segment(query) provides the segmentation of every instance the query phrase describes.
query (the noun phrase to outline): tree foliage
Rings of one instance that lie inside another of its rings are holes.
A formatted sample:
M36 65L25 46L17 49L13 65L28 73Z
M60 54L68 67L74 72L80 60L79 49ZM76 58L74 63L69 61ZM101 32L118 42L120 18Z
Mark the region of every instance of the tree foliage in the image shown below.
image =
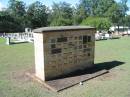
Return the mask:
M42 2L37 1L33 3L28 7L27 14L27 19L31 22L29 22L31 27L34 28L45 26L47 26L48 22L47 19L48 21L48 15L47 11L48 11L46 6L41 3Z
M23 1L15 0L9 0L9 5L8 9L11 15L15 16L20 17L24 16L26 12L25 9L25 3Z
M100 17L105 16L105 11L106 13L108 9L114 4L115 4L115 1L113 0L80 0L80 2L79 6L84 8L85 12L87 12L87 15L90 16L102 16Z
M80 6L82 5L78 6L75 8L73 8L73 24L76 25L80 24L88 15L87 16L87 12L84 7L85 6Z
M111 22L115 25L119 25L121 22L121 20L123 16L121 9L122 10L121 8L122 7L117 4L113 4L111 8L106 12L108 13L106 13L109 18L110 18Z
M84 20L83 21L81 24L81 25L85 25L92 26L97 28L97 30L109 30L109 29L111 25L111 23L108 18L94 17L89 17Z
M0 32L20 32L24 30L24 29L20 22L12 16L7 12L0 12Z
M0 23L0 27L2 32L15 32L20 31L18 32L24 31L25 24L24 22L24 18L26 13L25 9L25 5L23 1L13 0L9 0L9 6L6 11L4 11L0 12L0 19L1 17Z
M113 0L97 0L97 5L95 9L94 10L94 15L102 17L105 16L106 18L106 14L105 14L109 9L110 8L111 8L114 3L115 5L115 1Z
M125 26L126 26L130 27L130 15L127 15L125 18Z
M122 10L122 14L125 16L127 11L129 10L128 6L127 5L127 1L129 0L121 0L120 5Z
M52 7L51 20L51 24L49 25L54 26L59 26L72 25L72 23L73 9L69 6L71 5L65 2L61 2L59 3L54 3Z
M129 0L122 0L118 3L114 0L80 0L79 4L78 4L74 7L73 7L69 4L65 2L53 3L52 7L50 9L41 3L42 2L37 1L27 6L26 5L22 0L9 0L8 7L6 11L4 11L0 12L0 27L1 31L7 32L11 31L9 32L17 31L18 28L21 32L24 28L29 27L33 28L48 26L56 26L75 25L80 25L81 23L85 25L88 25L96 27L99 30L108 30L111 25L111 24L116 26L123 25L130 26L130 20L128 14L127 16L127 12L129 9L127 5L127 1Z

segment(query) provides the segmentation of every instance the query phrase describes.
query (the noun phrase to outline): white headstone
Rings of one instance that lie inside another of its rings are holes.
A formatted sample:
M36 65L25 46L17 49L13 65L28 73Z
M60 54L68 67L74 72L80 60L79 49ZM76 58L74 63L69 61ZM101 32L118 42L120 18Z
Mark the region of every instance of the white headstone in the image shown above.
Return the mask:
M7 37L6 40L6 44L9 45L10 45L10 37Z

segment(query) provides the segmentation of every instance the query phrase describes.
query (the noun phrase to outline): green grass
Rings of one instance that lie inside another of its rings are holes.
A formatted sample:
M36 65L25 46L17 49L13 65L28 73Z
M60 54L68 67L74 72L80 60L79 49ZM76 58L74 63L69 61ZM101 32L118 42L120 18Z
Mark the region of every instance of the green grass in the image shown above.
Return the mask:
M26 71L27 71L31 68L34 67L34 50L33 45L32 43L14 44L9 46L5 44L5 40L1 38L0 39L0 97L130 97L130 42L130 37L124 37L120 39L111 40L99 41L96 42L95 59L95 63L101 63L106 62L117 61L124 62L124 64L114 67L110 69L110 73L107 74L93 79L86 82L84 82L82 86L78 85L74 86L59 93L55 93L46 89L45 87L40 84L29 79L28 77L24 76ZM107 64L110 65L112 64Z

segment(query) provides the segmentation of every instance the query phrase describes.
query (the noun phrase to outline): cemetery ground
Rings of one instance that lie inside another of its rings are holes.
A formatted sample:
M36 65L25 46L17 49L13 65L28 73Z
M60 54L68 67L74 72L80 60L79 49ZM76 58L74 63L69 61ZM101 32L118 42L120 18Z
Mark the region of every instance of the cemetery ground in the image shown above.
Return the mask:
M83 83L83 85L77 85L62 91L58 93L53 92L45 88L45 87L38 83L25 76L25 73L31 69L34 65L34 51L33 44L29 43L13 44L9 46L5 44L5 40L2 38L0 38L0 97L130 97L130 42L130 37L125 36L119 39L108 40L100 41L96 41L95 58L95 63L97 66L97 68L105 68L109 70L109 73L90 80Z

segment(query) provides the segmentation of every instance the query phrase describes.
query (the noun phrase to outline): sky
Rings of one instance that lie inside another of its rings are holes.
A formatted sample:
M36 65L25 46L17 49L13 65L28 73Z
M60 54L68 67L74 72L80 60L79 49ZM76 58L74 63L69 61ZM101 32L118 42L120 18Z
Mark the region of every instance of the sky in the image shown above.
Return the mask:
M79 4L79 0L20 0L23 1L28 5L36 1L40 1L41 2L45 5L51 7L51 6L53 3L54 2L59 3L57 2L64 1L71 4L73 6L77 4L78 2ZM4 7L8 5L8 1L10 0L0 0L0 8Z
M49 7L52 7L50 6L54 3L53 2L59 3L57 2L64 1L71 4L73 6L74 6L79 3L79 0L21 0L23 1L28 5L36 1L40 1L41 2L45 5ZM0 11L4 6L5 8L8 4L8 1L10 0L0 0ZM127 4L130 9L130 0L128 0ZM121 0L116 0L118 2ZM130 14L130 11L127 13Z

